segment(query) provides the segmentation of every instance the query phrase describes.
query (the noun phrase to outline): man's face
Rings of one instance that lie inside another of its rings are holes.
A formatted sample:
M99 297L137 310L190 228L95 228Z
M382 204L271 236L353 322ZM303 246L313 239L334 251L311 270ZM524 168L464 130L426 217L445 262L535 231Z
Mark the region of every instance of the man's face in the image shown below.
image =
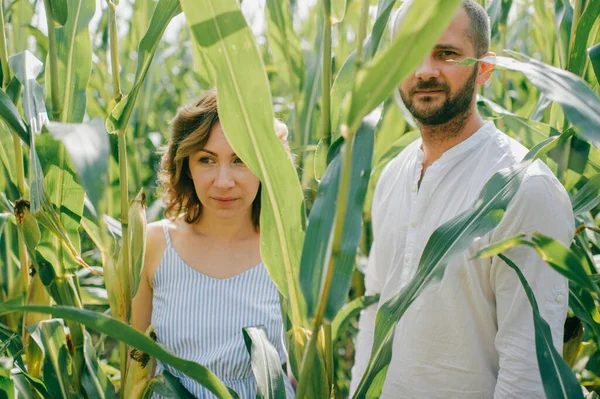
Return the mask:
M425 126L444 124L458 115L463 114L469 110L473 101L479 74L478 64L471 66L458 65L447 60L462 60L466 58L476 58L472 41L466 33L470 25L470 20L465 10L461 8L452 22L432 51L417 69L414 74L400 84L400 93L404 103L415 119Z

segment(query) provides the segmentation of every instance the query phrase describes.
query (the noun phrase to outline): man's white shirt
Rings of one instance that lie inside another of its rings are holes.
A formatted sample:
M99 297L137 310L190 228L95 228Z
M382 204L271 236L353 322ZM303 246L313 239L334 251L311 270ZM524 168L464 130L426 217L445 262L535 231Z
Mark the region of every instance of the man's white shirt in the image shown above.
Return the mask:
M479 248L521 233L539 232L569 245L574 233L574 219L568 194L546 165L538 160L529 167L519 189L499 225L489 233L475 240L469 249L451 259L441 282L427 287L411 305L397 325L393 342L393 353L381 398L543 398L544 394L536 358L532 310L516 273L497 257L470 260ZM426 170L419 187L423 156L420 138L411 144L386 166L376 186L372 210L374 240L365 277L367 294L381 293L380 305L391 298L414 277L426 241L437 227L473 206L482 187L494 173L521 161L528 149L498 130L492 122L487 122L472 136L448 150ZM540 259L533 249L520 246L505 253L523 272L534 292L542 315L551 327L555 346L561 354L568 295L568 282ZM368 362L372 345L376 305L361 312L351 390L355 390Z

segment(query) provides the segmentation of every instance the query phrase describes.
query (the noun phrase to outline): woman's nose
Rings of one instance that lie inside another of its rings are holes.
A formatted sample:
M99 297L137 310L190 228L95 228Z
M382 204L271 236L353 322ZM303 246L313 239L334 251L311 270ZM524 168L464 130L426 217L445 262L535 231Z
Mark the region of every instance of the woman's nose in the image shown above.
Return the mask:
M229 166L230 165L223 165L219 167L217 172L217 176L215 177L214 186L218 188L232 188L235 184L233 176L233 172Z

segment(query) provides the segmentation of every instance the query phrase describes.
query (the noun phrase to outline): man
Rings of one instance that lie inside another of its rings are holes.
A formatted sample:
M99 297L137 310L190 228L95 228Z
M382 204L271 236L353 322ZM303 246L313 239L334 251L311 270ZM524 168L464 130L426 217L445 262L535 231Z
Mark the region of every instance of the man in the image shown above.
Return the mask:
M574 234L574 220L568 195L549 169L538 160L529 167L521 186L499 225L488 234L475 240L469 249L451 259L441 282L428 286L412 304L396 326L392 356L381 398L543 398L544 394L535 351L534 331L531 307L515 272L498 258L470 260L480 247L523 233L541 232L568 245ZM473 205L486 181L497 171L520 162L528 150L495 128L492 122L485 122L478 113L475 100L477 88L489 80L492 65L481 61L473 66L463 66L447 61L494 56L489 51L490 30L488 15L475 1L466 0L435 47L413 74L400 84L400 92L404 103L420 126L421 136L387 165L377 184L373 205L374 241L366 274L367 294L381 293L380 306L392 297L413 278L427 240L436 228ZM542 314L551 327L555 347L561 352L568 293L566 280L544 263L531 248L517 247L506 253L521 269L533 289ZM352 391L356 388L369 360L373 339L376 305L364 311L360 319Z

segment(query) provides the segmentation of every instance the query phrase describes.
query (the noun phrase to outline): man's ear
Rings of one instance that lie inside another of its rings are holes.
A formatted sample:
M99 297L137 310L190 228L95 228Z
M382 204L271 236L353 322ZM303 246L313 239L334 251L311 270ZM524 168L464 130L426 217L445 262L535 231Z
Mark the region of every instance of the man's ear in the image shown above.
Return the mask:
M482 85L486 83L490 79L493 72L493 69L495 65L495 53L491 52L487 52L480 57L481 61L479 62L479 66L480 70L476 82L478 85Z

